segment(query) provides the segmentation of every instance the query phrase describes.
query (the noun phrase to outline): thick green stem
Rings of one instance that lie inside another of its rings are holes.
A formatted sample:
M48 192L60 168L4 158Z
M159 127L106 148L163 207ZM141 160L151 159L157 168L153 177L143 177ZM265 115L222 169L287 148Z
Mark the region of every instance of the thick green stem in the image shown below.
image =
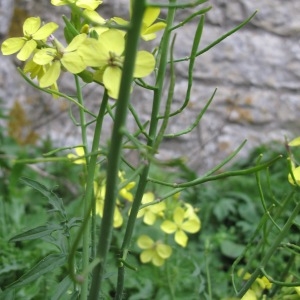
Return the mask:
M100 261L93 271L92 283L89 298L91 300L98 299L103 279L105 263L108 251L110 246L113 227L113 221L117 192L119 164L121 160L123 132L121 128L125 128L131 89L131 85L133 80L133 75L138 44L143 15L145 8L145 0L135 0L133 6L132 19L128 31L125 52L125 57L119 95L117 102L115 120L112 136L111 145L108 157L108 163L106 187L106 192L105 196L102 223L100 231L99 240L97 251L97 257Z
M171 28L173 24L176 8L169 8L166 24L166 29L162 40L159 64L155 90L149 131L149 137L147 145L151 150L151 154L154 154L156 150L152 148L154 145L158 147L159 145L155 143L157 132L159 111L160 109L162 95L167 65L171 32L168 28ZM146 187L150 166L150 160L145 167L141 175L129 217L120 253L121 260L126 260L127 255L136 219L144 192ZM118 274L118 279L116 295L115 299L119 300L122 299L124 284L124 278L125 272L123 263L120 263ZM174 2L173 0L169 2Z

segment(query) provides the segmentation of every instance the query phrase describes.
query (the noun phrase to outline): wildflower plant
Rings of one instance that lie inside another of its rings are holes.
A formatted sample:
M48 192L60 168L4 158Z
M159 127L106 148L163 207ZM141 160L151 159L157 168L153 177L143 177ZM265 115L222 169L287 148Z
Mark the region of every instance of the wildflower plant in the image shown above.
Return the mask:
M58 268L65 274L51 298L56 299L70 294L70 299L98 299L104 292L110 274L106 269L113 268L118 274L114 288L115 299L123 299L127 269L136 270L128 261L134 244L140 248L139 258L142 263L151 263L160 269L171 257L177 244L187 250L189 236L197 234L201 228L201 220L193 204L177 200L179 193L206 182L233 176L255 173L271 165L279 157L242 170L216 173L239 152L244 142L227 158L205 174L190 181L182 182L176 179L172 182L163 181L151 175L151 166L166 166L171 163L158 160L156 155L164 138L168 137L167 126L170 118L175 118L187 107L192 96L193 72L196 59L215 45L247 24L255 14L210 44L199 50L206 13L211 9L206 0L188 1L161 1L131 0L128 9L129 16L126 20L116 16L106 19L101 16L101 1L61 0L51 0L53 6L68 5L71 11L70 18L63 16L65 41L58 40L56 33L58 25L52 22L44 24L40 17L29 17L23 25L23 37L12 37L3 42L1 49L3 56L17 53L17 58L25 62L23 69L18 69L24 79L34 87L55 97L62 97L79 109L79 122L71 115L73 123L81 125L81 145L71 145L51 151L43 159L17 161L20 163L69 161L83 168L82 196L80 209L81 215L69 216L61 199L39 182L24 178L23 183L35 189L48 199L58 223L38 227L13 237L14 242L46 237L58 247L59 251L41 259L39 263L0 293L0 297L9 297L17 289ZM188 57L175 58L176 30L191 21L195 22L194 40ZM175 64L188 61L188 87L180 108L173 111L172 102L176 83ZM143 123L132 102L132 92L137 85L152 97L152 110L147 121ZM82 92L91 83L96 83L99 90L99 111L89 111ZM190 127L171 135L175 138L191 131L197 126L212 101L216 91L212 91L212 96L207 101ZM75 96L64 94L61 75L64 71L74 75ZM104 116L111 116L113 127L109 142L104 144L101 139ZM133 239L137 223L141 220L146 228L158 228L158 234L152 236L143 233ZM195 11L182 21L177 22L177 10L194 7ZM128 148L133 149L139 156L137 165L130 163L125 156ZM138 130L132 133L126 124L129 113L134 117ZM141 39L145 42L152 41L153 51L145 50L139 43ZM88 143L87 128L93 124L92 144ZM122 233L119 243L112 245L113 238L118 231ZM68 154L57 157L51 156L67 150ZM165 19L160 18L160 10L164 10ZM108 264L110 256L114 256L114 263ZM159 193L149 189L155 186ZM155 39L160 34L161 40Z

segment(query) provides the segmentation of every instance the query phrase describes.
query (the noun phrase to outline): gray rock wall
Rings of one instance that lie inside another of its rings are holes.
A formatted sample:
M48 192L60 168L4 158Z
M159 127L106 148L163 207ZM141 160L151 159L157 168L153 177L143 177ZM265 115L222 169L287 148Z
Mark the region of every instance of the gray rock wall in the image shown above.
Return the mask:
M232 152L245 139L249 140L240 155L244 155L254 147L262 143L273 141L283 142L285 135L292 137L299 134L300 120L299 116L300 102L299 88L300 64L300 46L299 42L300 30L300 2L296 0L283 1L277 0L210 0L213 9L207 14L203 37L198 50L202 49L218 37L234 27L248 17L257 9L257 14L250 24L198 58L194 69L195 79L192 89L191 100L186 110L180 115L170 120L169 133L175 133L188 127L208 100L216 87L218 91L211 105L199 125L193 132L175 139L166 139L158 157L169 158L176 156L183 156L187 158L188 164L198 171L212 166ZM59 146L66 143L74 145L78 142L78 128L74 127L67 117L68 104L61 100L54 100L26 85L16 70L17 61L14 56L6 57L1 56L0 73L0 97L9 107L16 99L22 102L32 120L33 127L42 135L51 135ZM21 9L31 16L40 15L45 21L54 20L59 22L62 11L68 12L65 8L56 8L49 5L49 1L35 1L15 0L15 8ZM175 52L176 58L188 56L190 51L196 24L190 23L180 28L177 35ZM7 37L16 18L13 13L13 0L1 0L0 5L0 25L1 42ZM173 110L181 106L187 86L187 62L176 64L177 85L175 91ZM151 106L151 95L135 91L133 101L139 112L143 121L148 119ZM126 1L111 1L112 3L103 5L103 14L107 17L111 16L110 11L117 15L126 15ZM100 90L93 86L85 91L88 106L92 109L98 107ZM61 80L64 86L62 90L72 93L72 76L64 76ZM187 12L178 11L178 22L187 17ZM112 125L107 120L106 127L107 136ZM134 130L134 125L130 119L129 126Z

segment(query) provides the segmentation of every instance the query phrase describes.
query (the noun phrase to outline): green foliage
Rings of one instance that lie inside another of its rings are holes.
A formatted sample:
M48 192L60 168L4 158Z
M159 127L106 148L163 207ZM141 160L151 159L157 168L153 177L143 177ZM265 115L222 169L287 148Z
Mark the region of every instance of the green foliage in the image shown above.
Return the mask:
M230 278L231 266L235 259L243 253L243 258L239 263L238 269L243 268L248 260L252 260L251 265L259 265L262 253L251 256L255 244L250 244L249 253L244 252L254 233L258 242L260 235L264 235L264 249L268 248L276 233L273 228L267 233L269 223L265 223L258 235L256 228L265 213L257 188L255 176L242 176L226 179L197 188L192 187L181 194L182 200L195 204L199 209L198 214L202 222L202 230L198 233L190 236L188 248L177 247L172 237L162 234L158 222L153 226L147 226L139 219L133 239L128 261L130 265L136 267L137 271L127 269L126 274L124 299L132 300L137 299L196 299L224 299L225 294L234 296L231 286ZM4 297L15 295L41 299L42 295L51 295L52 299L71 299L67 294L72 282L67 272L66 265L69 249L69 240L81 221L76 215L78 205L76 200L64 204L54 191L34 180L23 177L16 187L11 187L13 195L19 194L22 199L32 195L32 190L26 187L34 188L37 206L27 212L24 219L25 209L20 206L20 201L15 207L13 216L10 209L2 217L8 221L5 226L14 226L19 221L18 229L12 234L7 235L8 230L2 230L1 243L1 286L6 288ZM261 176L261 183L264 188L266 206L279 202L290 193L291 188L286 179L287 169L286 162L282 160L273 166ZM173 254L162 267L156 267L151 264L141 264L139 257L140 250L136 245L137 238L142 233L157 238L162 237L173 249ZM113 251L109 257L106 273L107 281L111 283L102 291L105 299L113 298L115 287L114 282L117 251ZM283 271L290 251L284 245L268 266L268 273L275 275ZM175 179L174 170L163 171L156 168L151 172L158 180ZM183 180L191 180L194 175L192 171L180 164L176 170ZM258 148L246 160L238 162L234 167L239 168L251 165L262 148ZM124 227L114 232L112 248L119 249ZM297 257L286 276L293 274L294 278L288 280L296 280L299 261ZM266 156L273 157L285 149L271 149L267 146L263 149ZM272 299L279 299L277 295L295 294L295 290L284 288L276 292ZM297 243L297 238L292 234L296 229L296 222L291 233L285 239L290 243ZM281 224L289 213L289 205L280 218L275 221ZM167 187L158 188L156 185L155 194L162 194L168 191ZM175 199L169 198L167 202L174 203ZM6 208L8 203L4 203L2 197L2 205ZM79 168L71 164L69 168ZM78 291L74 290L74 298ZM29 172L32 177L35 172ZM23 169L21 174L27 173Z

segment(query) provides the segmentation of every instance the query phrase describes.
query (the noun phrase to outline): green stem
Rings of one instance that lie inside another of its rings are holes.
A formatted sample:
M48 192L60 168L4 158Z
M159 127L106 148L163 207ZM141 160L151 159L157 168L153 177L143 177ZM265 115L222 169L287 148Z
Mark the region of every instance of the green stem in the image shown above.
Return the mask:
M145 0L136 0L133 6L132 19L128 31L125 52L125 57L122 74L119 97L118 97L116 109L115 121L112 134L112 139L110 150L108 156L107 176L102 223L100 230L99 241L97 249L97 256L100 260L99 264L94 268L93 272L91 288L89 296L90 300L98 299L104 275L104 270L106 259L110 245L113 227L113 220L117 193L119 165L121 160L123 134L121 128L125 128L132 82L140 32L143 17L143 13L145 9Z
M90 252L91 230L91 219L90 214L94 207L93 202L93 191L95 172L97 164L97 154L91 155L88 166L88 170L86 186L85 195L84 199L85 199L84 207L85 217L86 222L84 227L83 234L83 270L88 269L90 260ZM91 152L96 153L99 147L100 139L102 128L103 121L108 101L108 96L106 92L105 92L103 97L95 127L93 142ZM81 298L83 300L87 299L88 293L88 286L89 282L86 277L82 285ZM92 218L96 217L92 215ZM92 244L92 248L94 247Z
M76 75L74 75L76 88L77 94L77 98L78 102L80 105L79 110L80 120L81 134L85 157L88 153L87 133L86 131L86 122L85 111L80 107L84 107L84 101L82 96L82 92L78 76Z
M98 116L97 115L91 153L89 154L90 158L87 173L87 177L85 195L84 199L85 201L84 206L85 208L84 213L84 217L82 226L81 226L72 246L69 257L69 261L70 277L75 281L77 281L74 268L75 262L75 257L78 246L82 237L83 237L83 273L88 269L89 265L89 251L90 229L90 214L92 207L93 185L95 170L96 168L99 144L103 121L108 100L108 95L105 93L103 97ZM83 282L81 294L81 299L86 299L87 295L88 287L88 281L86 278Z
M156 135L157 135L158 119L166 71L171 32L168 28L171 28L173 24L176 8L172 8L168 10L168 14L166 22L166 29L162 39L160 57L156 84L156 88L154 91L154 97L149 132L149 138L147 144L149 150L152 154L156 151L153 147L154 144L156 149L159 145L155 143ZM120 257L124 260L126 260L127 255L136 219L144 192L147 184L147 180L150 168L150 162L148 159L148 163L145 167L141 175L129 217L120 253ZM124 284L124 276L125 272L124 268L124 264L120 264L118 272L118 281L115 299L119 300L122 299ZM174 0L170 0L170 2L174 2Z

